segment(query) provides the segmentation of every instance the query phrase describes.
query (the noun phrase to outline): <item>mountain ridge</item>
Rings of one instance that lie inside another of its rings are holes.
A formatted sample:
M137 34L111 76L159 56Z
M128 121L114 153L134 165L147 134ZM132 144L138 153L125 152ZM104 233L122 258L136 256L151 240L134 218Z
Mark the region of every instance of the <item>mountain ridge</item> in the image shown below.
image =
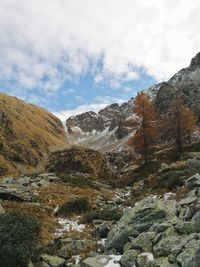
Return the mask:
M127 141L133 130L127 128L124 122L131 116L133 116L134 98L131 98L130 100L120 105L116 103L109 105L97 113L90 111L71 117L66 120L67 135L73 144L80 145L105 152L125 150L128 149ZM197 53L195 57L191 61L190 65L187 67L182 69L172 76L169 80L153 85L145 90L152 98L159 112L165 112L170 102L174 95L178 94L182 96L186 104L191 108L195 115L200 116L200 53ZM102 136L104 136L104 142L103 147L100 147Z

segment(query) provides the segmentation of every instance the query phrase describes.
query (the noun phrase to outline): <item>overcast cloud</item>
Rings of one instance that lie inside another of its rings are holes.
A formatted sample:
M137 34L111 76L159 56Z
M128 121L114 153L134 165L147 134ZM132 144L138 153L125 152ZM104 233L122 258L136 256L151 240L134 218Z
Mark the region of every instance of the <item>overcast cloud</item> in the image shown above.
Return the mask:
M184 0L63 0L1 0L0 7L0 82L12 87L14 82L15 91L17 86L22 90L32 90L36 88L50 92L58 91L65 80L75 80L81 75L91 73L94 77L94 83L108 83L114 88L118 88L124 82L138 79L141 69L145 70L147 74L152 76L158 81L167 79L181 68L188 65L191 58L198 52L200 45L199 27L200 23L200 2Z

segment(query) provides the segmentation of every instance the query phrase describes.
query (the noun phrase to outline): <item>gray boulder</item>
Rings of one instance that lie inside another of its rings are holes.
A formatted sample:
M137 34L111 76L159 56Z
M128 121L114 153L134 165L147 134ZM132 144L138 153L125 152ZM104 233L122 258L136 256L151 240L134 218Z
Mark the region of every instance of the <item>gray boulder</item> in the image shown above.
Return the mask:
M106 243L106 249L109 250L115 249L121 253L124 245L129 241L130 237L137 237L140 233L148 231L151 226L156 223L161 223L165 221L169 217L175 216L175 211L173 205L170 201L166 202L156 199L157 200L150 198L146 198L140 202L134 207L124 214L117 224L115 225L109 233Z
M200 187L200 174L198 173L196 173L196 174L192 176L188 179L186 181L186 185L190 187L191 188L193 188Z
M121 266L124 267L131 267L136 266L136 262L137 262L136 260L139 253L137 250L132 249L125 251L125 252L120 260Z
M57 256L53 256L45 254L44 254L40 256L42 257L41 258L43 262L47 264L52 267L63 267L65 262L65 259L63 259Z
M185 247L183 251L178 255L177 260L181 265L183 267L199 267L200 265L200 240L196 240L194 239L189 242L190 243L185 244Z
M0 199L5 200L9 200L25 202L36 202L38 199L38 195L30 190L29 188L23 186L17 185L18 186L10 185L0 185Z
M162 258L158 258L153 261L150 266L153 267L180 267L180 265L176 262L173 263L169 262L169 261L168 257L160 257Z
M106 265L110 266L114 266L112 265L111 264L115 261L112 258L112 257L105 255L97 255L95 256L86 258L82 263L81 261L80 267L105 267Z

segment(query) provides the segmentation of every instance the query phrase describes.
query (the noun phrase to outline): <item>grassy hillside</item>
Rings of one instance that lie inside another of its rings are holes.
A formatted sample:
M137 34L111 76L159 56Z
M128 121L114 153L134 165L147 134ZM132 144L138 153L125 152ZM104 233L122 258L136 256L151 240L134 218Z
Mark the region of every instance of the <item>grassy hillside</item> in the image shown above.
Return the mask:
M39 171L43 169L45 158L48 152L61 149L68 146L68 142L66 140L65 134L61 121L49 112L41 108L24 102L14 97L11 97L4 94L0 93L0 176L10 173L27 172Z

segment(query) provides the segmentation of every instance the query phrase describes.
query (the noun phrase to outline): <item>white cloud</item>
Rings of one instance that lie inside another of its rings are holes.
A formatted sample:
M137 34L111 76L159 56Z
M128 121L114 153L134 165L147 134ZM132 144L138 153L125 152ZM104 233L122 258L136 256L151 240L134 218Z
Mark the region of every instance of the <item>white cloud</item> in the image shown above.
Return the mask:
M74 116L88 111L92 111L97 112L102 109L106 107L108 105L104 103L99 103L101 104L88 104L82 105L74 109L60 111L58 112L53 112L55 116L56 116L62 121L64 121L71 116Z
M0 9L0 82L10 83L10 87L15 80L19 87L30 91L35 87L52 92L57 91L66 80L74 80L77 76L89 72L94 73L94 81L98 83L105 80L111 83L114 88L120 88L121 83L137 79L141 68L145 69L147 73L159 80L167 79L181 68L189 64L190 59L198 52L200 45L199 27L200 23L200 1L180 0L173 1L169 0L92 0L15 0L1 0ZM97 62L101 62L100 67L96 67Z

